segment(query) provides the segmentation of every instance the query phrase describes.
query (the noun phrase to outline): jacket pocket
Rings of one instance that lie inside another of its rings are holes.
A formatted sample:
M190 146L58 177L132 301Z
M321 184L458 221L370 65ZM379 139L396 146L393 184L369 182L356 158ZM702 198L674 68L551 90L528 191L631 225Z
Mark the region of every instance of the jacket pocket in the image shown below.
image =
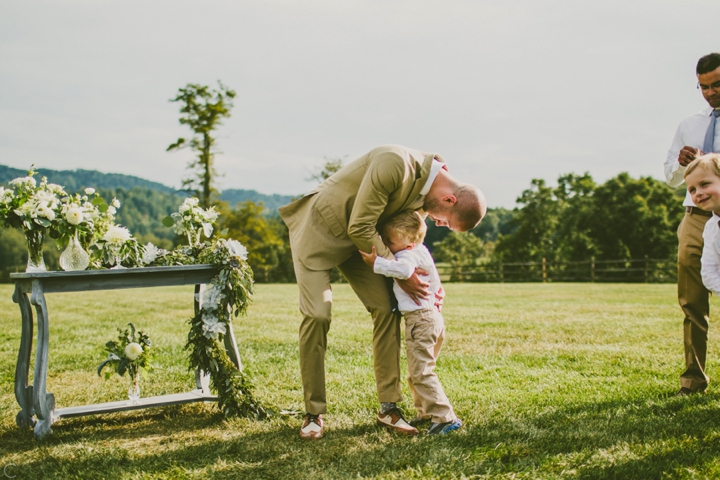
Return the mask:
M345 233L345 227L342 223L338 218L332 208L329 204L317 204L317 210L319 214L323 221L335 237L339 237Z

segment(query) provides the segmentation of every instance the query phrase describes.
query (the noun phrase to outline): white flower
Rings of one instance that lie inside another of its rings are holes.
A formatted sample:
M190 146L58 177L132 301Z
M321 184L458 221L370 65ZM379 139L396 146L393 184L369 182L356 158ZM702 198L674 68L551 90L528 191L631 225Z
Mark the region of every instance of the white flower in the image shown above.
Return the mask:
M84 192L88 195L91 195L95 193L95 189L90 187L89 188L85 188Z
M118 199L117 198L113 198L112 203L111 201L111 206L117 208L119 208L121 205Z
M33 213L36 208L36 204L33 200L28 200L22 205L17 209L13 210L15 214L21 217L28 216L26 215L34 216Z
M82 209L78 206L73 205L68 208L65 214L65 219L66 217L67 222L73 225L79 225L84 219L84 214Z
M112 215L113 215L117 212L116 208L112 206L108 206L107 212Z
M124 243L130 239L131 235L128 229L124 227L116 225L111 225L108 229L103 238L107 243L120 245Z
M214 310L217 308L224 296L221 289L215 285L212 285L204 290L202 301L202 310Z
M203 315L203 334L207 338L218 339L218 333L226 334L226 325L224 322L220 322L216 316L208 314L209 315Z
M28 177L20 177L10 181L9 183L10 185L23 186L30 186L34 188L37 184L36 180L32 177L30 176L26 176Z
M234 257L238 257L246 261L248 253L247 248L238 241L233 239L226 240L226 247L229 254Z
M43 217L52 222L55 218L55 213L48 205L44 204L40 204L37 209L37 216Z
M142 260L143 264L147 265L153 262L160 254L161 250L150 242L149 241L145 247L145 252L143 255Z
M202 223L203 231L205 236L208 238L212 235L213 229L212 225L209 223Z
M138 343L132 342L126 346L124 351L127 358L132 361L136 360L143 352L142 346Z

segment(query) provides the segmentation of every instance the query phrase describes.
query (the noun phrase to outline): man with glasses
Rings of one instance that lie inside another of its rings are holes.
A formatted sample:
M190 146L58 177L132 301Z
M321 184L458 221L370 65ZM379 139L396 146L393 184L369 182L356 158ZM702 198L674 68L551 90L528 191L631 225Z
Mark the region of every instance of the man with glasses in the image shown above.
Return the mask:
M681 387L678 395L687 395L705 391L710 380L705 371L709 313L709 291L704 287L701 277L701 261L704 225L713 214L699 209L692 201L690 195L686 194L684 202L686 213L678 229L678 301L685 315L683 327L685 360L686 368L680 378ZM720 53L711 53L699 59L696 68L698 87L710 107L683 120L679 125L664 165L668 185L675 188L683 183L683 174L688 164L698 156L708 153L720 151L720 73Z

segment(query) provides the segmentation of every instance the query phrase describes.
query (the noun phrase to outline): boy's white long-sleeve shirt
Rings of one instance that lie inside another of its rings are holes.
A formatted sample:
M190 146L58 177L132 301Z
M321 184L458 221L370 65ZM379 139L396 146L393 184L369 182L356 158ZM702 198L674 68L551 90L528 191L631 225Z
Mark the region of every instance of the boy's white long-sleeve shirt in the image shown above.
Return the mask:
M412 275L416 268L421 268L428 272L428 275L421 275L420 278L430 284L429 289L429 299L420 299L421 304L417 305L411 297L401 289L397 282L394 282L393 291L398 301L399 310L403 313L423 309L434 309L436 300L435 294L440 291L441 283L433 258L424 244L418 244L413 249L400 251L395 254L395 260L389 260L379 256L376 258L373 268L374 272L389 277L400 279L407 279Z
M720 295L720 227L718 223L720 218L716 213L706 223L703 233L703 237L704 243L701 260L701 272L703 283L707 289L713 292L717 295Z

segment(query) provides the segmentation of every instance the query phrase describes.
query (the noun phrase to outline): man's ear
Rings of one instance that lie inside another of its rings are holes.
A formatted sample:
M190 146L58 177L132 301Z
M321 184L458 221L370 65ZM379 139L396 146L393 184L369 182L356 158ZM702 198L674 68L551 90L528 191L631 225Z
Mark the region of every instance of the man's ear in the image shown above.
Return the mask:
M441 202L448 205L449 206L454 206L457 202L457 197L453 195L446 195L441 198Z
M412 250L414 248L415 244L416 243L411 243L407 246L406 250Z

